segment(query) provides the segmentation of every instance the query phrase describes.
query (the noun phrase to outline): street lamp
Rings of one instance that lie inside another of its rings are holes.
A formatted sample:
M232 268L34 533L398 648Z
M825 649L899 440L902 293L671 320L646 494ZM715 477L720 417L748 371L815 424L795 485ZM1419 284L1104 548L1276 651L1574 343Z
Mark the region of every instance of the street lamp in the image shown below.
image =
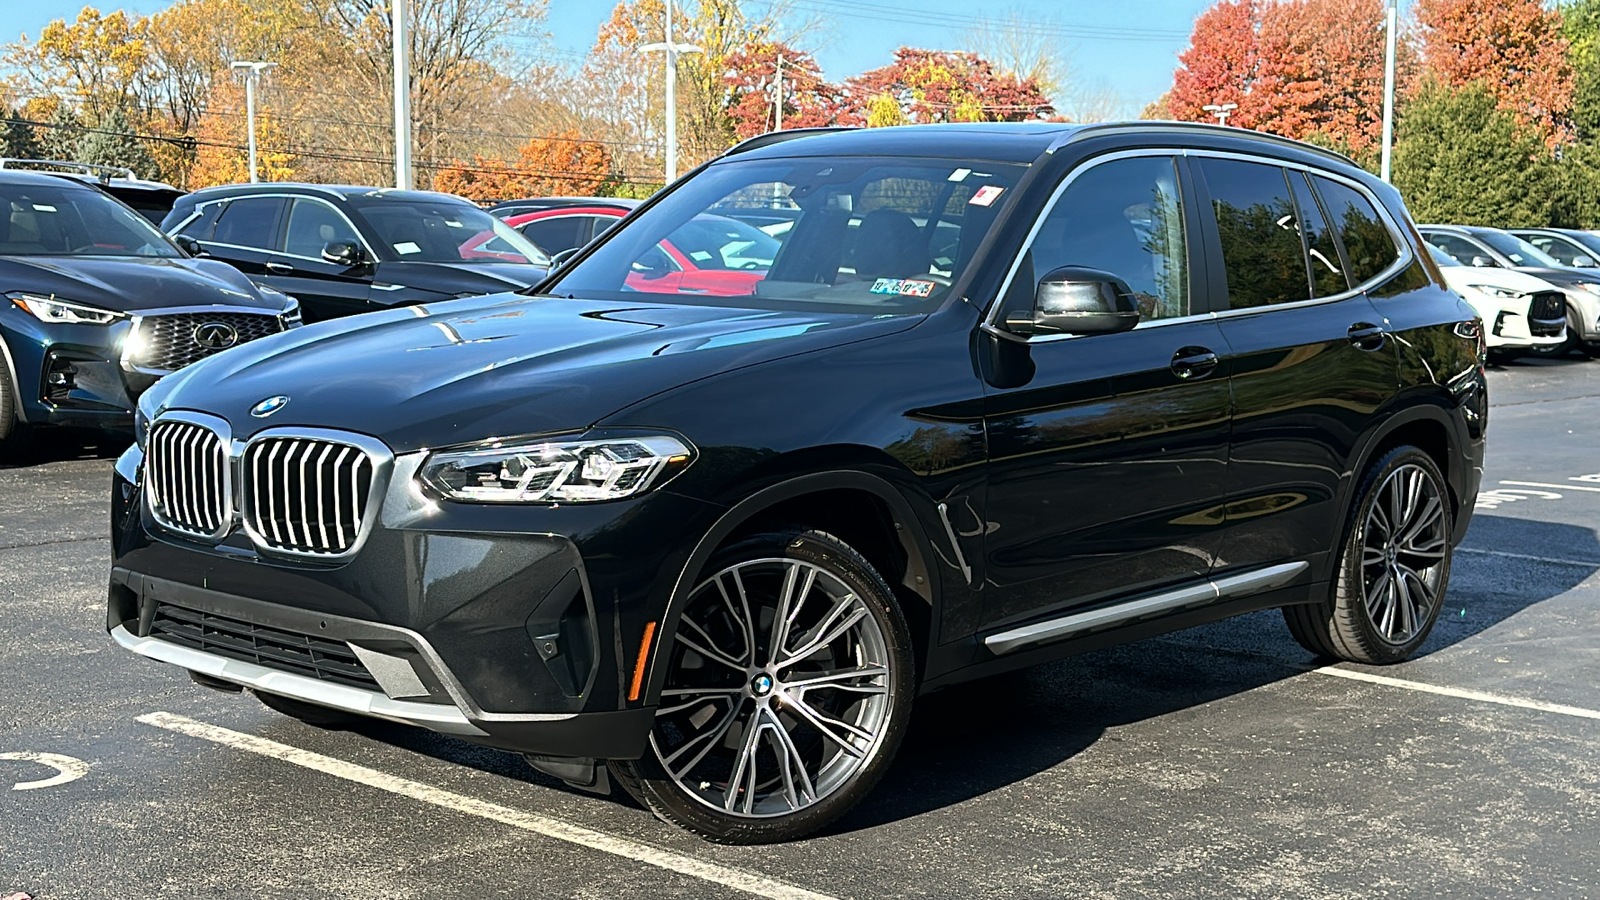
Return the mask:
M257 143L255 119L255 89L262 72L276 65L276 62L246 61L233 61L230 67L235 70L244 70L246 74L246 96L247 114L249 182L258 183L257 160Z
M412 155L411 92L409 68L409 40L408 36L409 16L407 0L393 0L391 14L392 64L394 103L395 174L396 188L410 191L414 186Z
M696 45L675 43L673 39L673 0L665 0L665 41L644 45L638 48L642 52L664 51L666 61L665 102L665 151L666 181L669 184L677 179L676 103L676 71L677 55L685 53L703 53L702 49Z
M1233 111L1237 109L1237 103L1228 102L1221 104L1208 104L1203 106L1202 109L1216 117L1219 124L1225 126L1228 118Z
M1395 0L1390 0L1386 13L1386 38L1384 100L1382 130L1382 143L1380 173L1382 180L1386 182L1390 181L1393 134L1393 125L1397 39L1397 5Z

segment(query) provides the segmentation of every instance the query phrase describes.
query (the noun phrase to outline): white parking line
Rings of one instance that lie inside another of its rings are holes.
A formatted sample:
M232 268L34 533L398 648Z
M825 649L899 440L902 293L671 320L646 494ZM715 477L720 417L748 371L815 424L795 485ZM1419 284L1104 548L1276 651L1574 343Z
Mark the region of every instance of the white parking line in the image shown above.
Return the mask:
M285 761L312 770L452 810L477 816L549 837L774 900L835 900L830 897L752 872L718 865L536 814L527 813L280 743L165 712L154 712L136 717L139 722L237 749Z
M1314 673L1416 691L1487 703L1590 719L1600 720L1600 711L1501 695L1478 691L1439 686L1331 666L1310 670Z
M1552 489L1569 490L1600 493L1600 487L1589 487L1576 485L1568 483L1561 484L1503 480L1500 484Z
M1596 568L1600 568L1600 561L1590 561L1547 557L1513 552L1474 548L1458 547L1454 552L1489 555L1555 564Z

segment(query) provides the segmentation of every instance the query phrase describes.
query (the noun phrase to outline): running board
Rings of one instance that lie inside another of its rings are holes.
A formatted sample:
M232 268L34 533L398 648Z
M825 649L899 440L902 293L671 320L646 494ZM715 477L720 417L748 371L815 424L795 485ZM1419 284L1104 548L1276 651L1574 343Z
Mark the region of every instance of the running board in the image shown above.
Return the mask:
M1143 596L1112 605L1018 627L986 637L983 642L992 653L1001 655L1026 647L1068 637L1077 633L1106 627L1189 607L1208 605L1221 600L1239 598L1283 587L1310 567L1307 561L1298 561L1208 580L1176 589Z

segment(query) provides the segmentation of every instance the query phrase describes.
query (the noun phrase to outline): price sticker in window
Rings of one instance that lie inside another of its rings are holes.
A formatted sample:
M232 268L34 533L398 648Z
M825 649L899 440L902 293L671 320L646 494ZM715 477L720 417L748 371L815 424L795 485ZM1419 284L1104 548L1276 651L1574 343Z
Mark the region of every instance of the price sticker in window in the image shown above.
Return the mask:
M977 189L969 200L969 204L984 207L991 206L994 202L1003 192L1005 188L993 185L987 185Z

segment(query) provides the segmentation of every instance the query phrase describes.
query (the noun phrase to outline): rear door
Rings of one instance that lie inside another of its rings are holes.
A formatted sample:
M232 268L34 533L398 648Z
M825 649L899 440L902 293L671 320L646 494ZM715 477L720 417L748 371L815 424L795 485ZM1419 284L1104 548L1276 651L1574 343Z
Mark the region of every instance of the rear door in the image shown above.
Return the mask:
M1349 224L1352 212L1343 202L1328 211L1316 199L1304 170L1270 163L1203 157L1191 160L1205 197L1206 229L1213 270L1224 274L1216 288L1228 300L1219 317L1220 326L1233 358L1234 413L1227 478L1226 533L1218 570L1238 570L1299 560L1319 561L1337 542L1347 515L1341 504L1357 444L1382 406L1398 392L1398 354L1383 317L1362 290L1402 261L1393 242L1342 246L1329 222ZM1360 198L1360 191L1341 182L1318 178Z
M1031 306L1039 279L1057 267L1082 266L1110 272L1129 284L1141 309L1141 324L1127 333L1029 339L1026 350L1032 376L1019 385L993 389L986 401L985 422L990 454L985 554L985 619L995 627L1099 602L1107 598L1200 579L1210 570L1220 546L1230 412L1229 363L1221 330L1209 311L1208 283L1193 262L1203 259L1193 239L1198 230L1193 197L1179 178L1184 162L1175 155L1160 153L1095 163L1077 170L1048 206L1006 289L997 321Z
M272 255L266 264L267 272L266 283L298 299L308 323L366 311L374 308L369 301L373 271L373 254L349 220L329 202L317 198L297 197L291 201L282 251ZM326 245L337 242L352 243L361 248L368 261L354 267L328 261L321 253Z
M280 196L260 197L247 196L224 200L208 236L197 237L205 251L215 258L228 262L254 280L264 280L268 274L267 263L279 249L288 198Z

